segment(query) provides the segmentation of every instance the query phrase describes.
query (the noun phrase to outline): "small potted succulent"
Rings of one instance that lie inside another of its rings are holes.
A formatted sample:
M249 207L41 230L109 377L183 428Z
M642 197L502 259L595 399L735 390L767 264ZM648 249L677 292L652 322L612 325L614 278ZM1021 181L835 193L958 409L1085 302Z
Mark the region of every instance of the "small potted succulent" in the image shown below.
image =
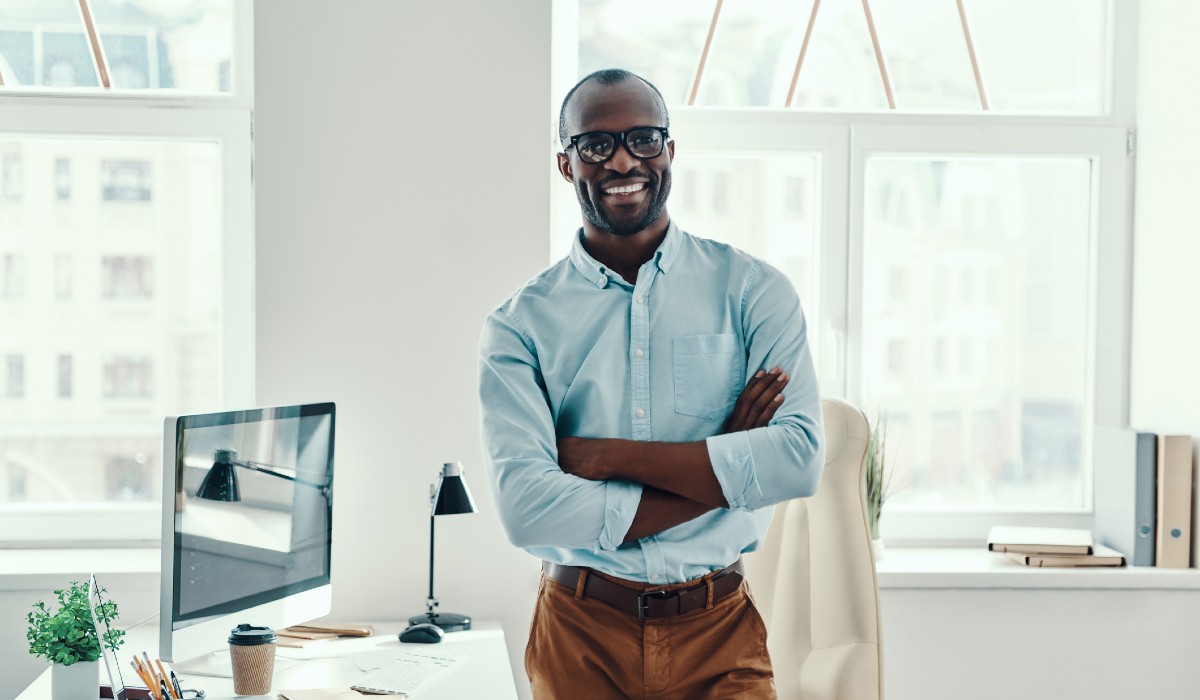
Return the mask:
M54 590L60 604L57 611L50 610L45 602L39 601L33 605L33 611L27 614L29 650L31 654L52 662L52 699L60 700L97 697L99 685L99 659L102 653L101 644L114 653L123 643L124 630L110 628L110 623L118 617L116 602L106 601L96 604L96 615L106 631L101 640L89 603L89 588L87 583L72 582L68 588Z

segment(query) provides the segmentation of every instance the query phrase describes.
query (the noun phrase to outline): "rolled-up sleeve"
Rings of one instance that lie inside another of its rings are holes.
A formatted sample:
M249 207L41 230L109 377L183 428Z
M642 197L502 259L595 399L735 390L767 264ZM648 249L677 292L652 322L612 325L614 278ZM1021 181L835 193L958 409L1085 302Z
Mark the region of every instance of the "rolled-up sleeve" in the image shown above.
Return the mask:
M511 543L521 548L554 547L612 550L622 544L640 502L642 485L625 481L591 481L567 474L558 467L554 423L533 344L517 321L500 308L486 319L480 343L480 400L482 416L482 439L501 522Z
M764 263L760 263L750 275L743 294L742 319L747 349L747 377L761 368L781 367L791 378L784 392L785 399L767 427L714 436L707 439L707 448L714 471L731 509L753 510L791 499L811 496L816 492L823 468L823 431L819 391L808 341L806 321L796 292L783 273Z

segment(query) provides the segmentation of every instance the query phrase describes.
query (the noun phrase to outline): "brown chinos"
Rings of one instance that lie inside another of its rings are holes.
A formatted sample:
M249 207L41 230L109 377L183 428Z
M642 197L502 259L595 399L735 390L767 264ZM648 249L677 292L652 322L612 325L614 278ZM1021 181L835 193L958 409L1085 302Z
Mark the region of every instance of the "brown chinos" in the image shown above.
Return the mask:
M766 630L746 583L708 608L701 608L673 617L642 619L593 598L577 597L576 591L543 574L524 660L535 700L616 699L656 700L745 699L776 699L771 665L766 646ZM640 591L672 591L697 585L708 577L669 586L656 586L620 579L589 570L588 574Z

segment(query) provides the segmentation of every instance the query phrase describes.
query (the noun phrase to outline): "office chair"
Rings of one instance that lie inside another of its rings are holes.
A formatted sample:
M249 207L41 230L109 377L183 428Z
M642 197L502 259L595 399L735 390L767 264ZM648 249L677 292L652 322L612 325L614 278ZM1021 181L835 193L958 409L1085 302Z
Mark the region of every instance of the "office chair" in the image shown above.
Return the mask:
M825 434L825 468L818 492L812 497L778 504L762 548L745 557L747 576L756 604L768 628L768 648L773 664L778 697L782 700L877 700L882 697L881 635L876 574L871 549L863 484L866 453L870 427L862 410L844 400L828 398L822 400Z

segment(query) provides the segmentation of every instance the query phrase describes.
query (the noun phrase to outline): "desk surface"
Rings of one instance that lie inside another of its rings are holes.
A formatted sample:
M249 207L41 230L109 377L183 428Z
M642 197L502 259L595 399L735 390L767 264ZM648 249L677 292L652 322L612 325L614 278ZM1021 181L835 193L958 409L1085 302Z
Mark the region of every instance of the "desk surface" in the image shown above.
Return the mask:
M343 638L314 644L302 649L279 648L272 694L263 696L233 696L232 679L179 673L183 687L205 689L208 700L227 700L235 697L273 699L278 691L290 689L347 687L355 680L406 651L423 650L463 658L465 663L415 696L420 700L458 700L464 698L516 700L516 691L503 633L498 623L475 621L472 631L448 633L442 643L431 645L401 644L395 636L405 623L374 623L375 635L365 638ZM47 700L50 696L50 672L48 668L15 700ZM157 633L156 629L131 630L120 657L127 661L129 651L158 648L142 640Z

